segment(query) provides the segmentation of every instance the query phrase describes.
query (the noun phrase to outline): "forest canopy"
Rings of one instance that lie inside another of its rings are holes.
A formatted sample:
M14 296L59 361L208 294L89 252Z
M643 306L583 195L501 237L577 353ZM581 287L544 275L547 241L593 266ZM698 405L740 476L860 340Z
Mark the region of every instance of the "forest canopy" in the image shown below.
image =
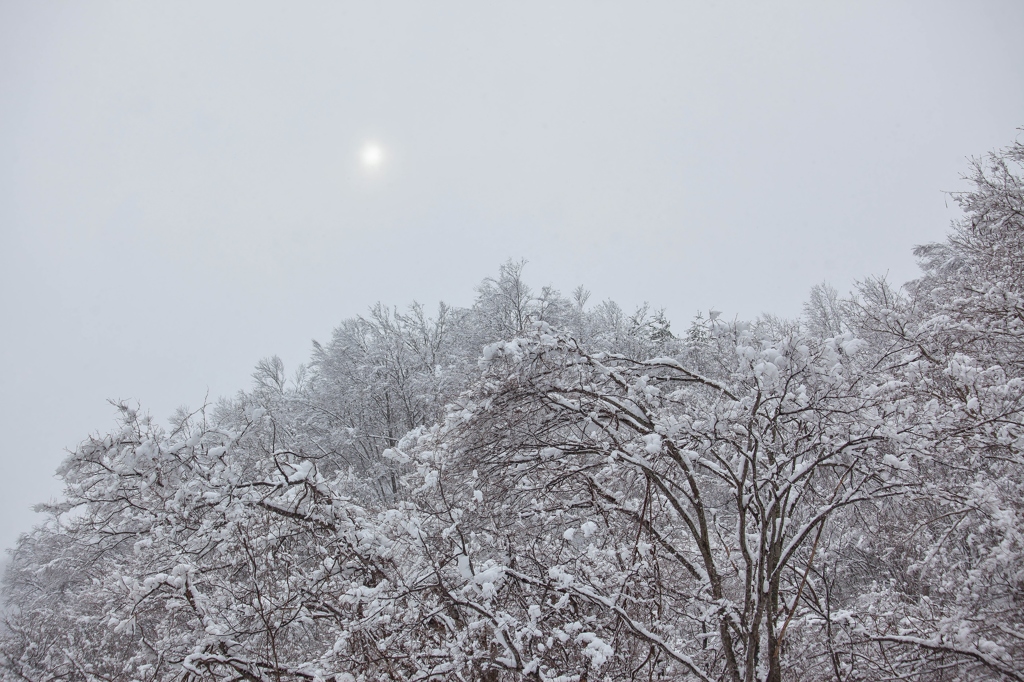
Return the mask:
M0 634L0 678L15 681L167 681L583 680L1024 680L1024 146L1018 143L972 163L971 190L953 195L963 212L944 241L916 248L922 275L901 287L870 277L845 296L823 283L812 290L800 319L727 320L713 310L675 331L661 311L645 306L629 313L610 300L592 306L583 287L570 294L526 286L521 262L510 261L479 285L471 307L377 307L341 323L300 370L289 375L278 357L259 362L250 389L159 424L134 405L117 402L118 428L86 439L61 465L64 499L41 508L47 520L20 539L4 577L5 624Z

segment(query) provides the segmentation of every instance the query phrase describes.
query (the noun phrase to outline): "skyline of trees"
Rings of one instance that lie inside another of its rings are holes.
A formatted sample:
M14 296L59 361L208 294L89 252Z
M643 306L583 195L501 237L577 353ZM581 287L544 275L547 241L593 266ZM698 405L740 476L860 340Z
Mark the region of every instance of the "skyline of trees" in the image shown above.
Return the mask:
M731 680L1024 680L1024 149L1018 143L973 163L971 191L953 195L964 212L944 242L916 248L923 275L902 287L870 277L845 298L825 283L811 290L801 319L725 320L713 310L676 336L664 314L645 305L630 314L610 300L591 306L582 286L570 296L525 285L522 262L509 261L479 287L469 308L373 307L366 315L343 321L291 378L278 357L259 361L250 389L194 411L180 410L165 428L130 404L118 403L119 429L84 441L59 469L66 498L45 508L48 521L19 541L4 577L5 628L0 635L0 678L12 680L336 680Z

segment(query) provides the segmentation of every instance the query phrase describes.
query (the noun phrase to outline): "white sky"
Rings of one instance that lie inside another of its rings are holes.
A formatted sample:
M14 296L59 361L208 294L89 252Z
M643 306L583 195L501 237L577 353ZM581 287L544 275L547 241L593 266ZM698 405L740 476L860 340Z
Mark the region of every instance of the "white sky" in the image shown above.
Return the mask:
M887 272L897 282L915 276L911 245L941 238L955 210L941 191L961 188L967 158L1011 142L1024 120L1024 2L618 2L500 3L0 2L0 430L0 547L38 520L28 507L60 492L52 474L67 447L113 423L108 398L135 398L162 420L176 407L244 389L258 358L277 353L293 368L335 324L378 301L469 304L476 284L509 257L529 259L528 281L569 291L578 283L630 307L645 300L666 308L678 331L699 308L747 318L763 311L795 316L810 286L825 279L846 291L854 278ZM371 142L380 150L375 168L360 167Z

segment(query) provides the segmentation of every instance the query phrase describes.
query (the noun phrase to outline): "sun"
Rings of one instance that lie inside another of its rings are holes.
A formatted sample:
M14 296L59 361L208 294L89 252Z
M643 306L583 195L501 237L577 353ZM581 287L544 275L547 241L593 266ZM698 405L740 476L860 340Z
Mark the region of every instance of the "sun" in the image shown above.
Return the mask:
M363 146L360 155L362 165L369 170L374 170L380 167L383 163L385 159L385 154L383 148L375 142L369 142Z

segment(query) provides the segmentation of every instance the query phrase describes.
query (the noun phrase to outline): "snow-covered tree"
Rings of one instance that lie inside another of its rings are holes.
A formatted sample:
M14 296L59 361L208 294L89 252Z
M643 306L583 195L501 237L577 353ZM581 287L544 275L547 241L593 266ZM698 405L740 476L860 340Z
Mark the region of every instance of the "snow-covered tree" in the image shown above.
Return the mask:
M443 526L434 553L449 558L450 590L479 599L496 643L488 665L522 674L538 672L546 679L590 668L595 679L689 676L694 679L779 680L790 661L783 653L786 633L810 627L797 618L821 534L834 533L833 518L840 511L904 493L908 466L902 443L910 427L901 417L901 401L855 357L864 344L851 336L823 339L760 336L745 326L717 326L715 342L731 366L722 376L702 376L669 357L637 361L622 355L589 352L541 323L535 334L484 349L489 369L475 390L463 395L445 426L425 435L404 455L421 467L421 503Z
M956 195L964 214L944 243L919 247L923 276L903 288L869 278L846 300L825 284L813 288L802 319L725 323L716 310L697 317L680 339L662 313L644 305L630 315L611 300L590 307L582 287L569 300L550 287L527 287L521 262L510 261L479 287L473 306L395 309L380 305L342 325L291 378L277 357L259 362L251 389L194 412L180 410L165 429L127 404L118 404L118 428L84 441L61 467L65 498L43 509L47 520L17 544L4 577L4 625L0 632L0 679L48 682L248 680L252 682L410 680L730 680L1024 680L1024 296L1024 146L1018 144L973 165L973 190Z
M894 507L889 529L861 548L868 558L887 566L874 588L861 597L865 631L872 641L896 645L886 657L874 659L881 676L936 675L939 670L973 679L1024 679L1020 664L1024 659L1024 288L1024 185L1021 178L1024 146L1017 144L973 164L972 190L954 195L964 213L945 242L917 248L924 275L899 293L877 279L861 285L855 324L877 344L880 357L913 397L921 487Z

